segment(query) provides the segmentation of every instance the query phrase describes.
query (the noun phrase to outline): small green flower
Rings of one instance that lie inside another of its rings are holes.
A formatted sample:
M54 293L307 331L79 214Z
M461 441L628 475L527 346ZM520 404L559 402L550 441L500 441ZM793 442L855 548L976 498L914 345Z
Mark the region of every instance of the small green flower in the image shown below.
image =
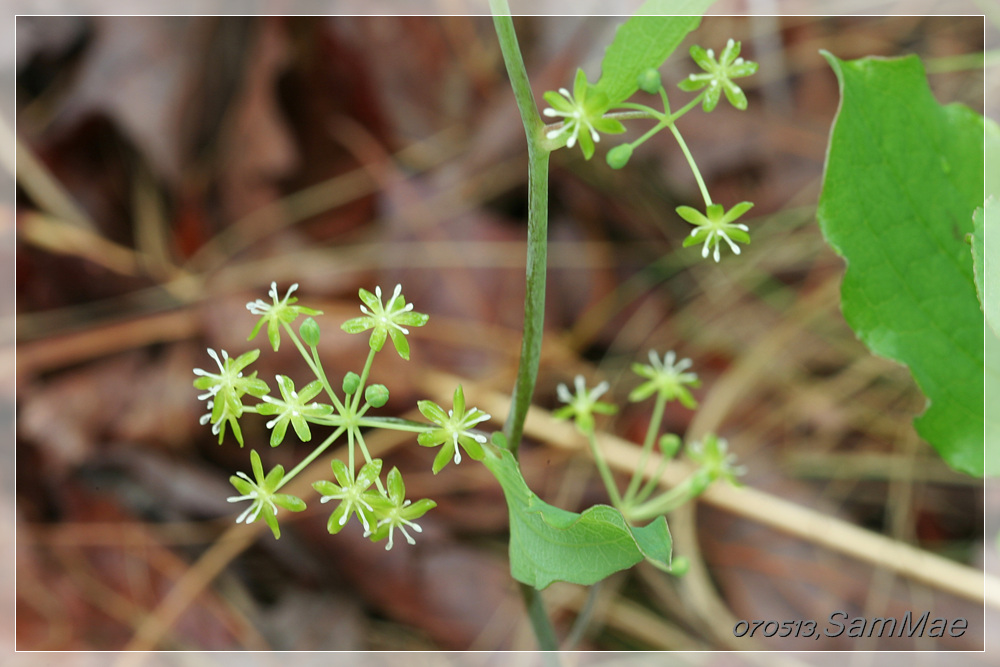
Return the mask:
M552 106L543 110L544 116L564 118L562 125L546 134L547 139L552 140L568 135L565 145L570 149L579 141L581 149L586 159L590 160L595 150L595 145L600 139L600 133L613 134L625 132L625 127L617 120L602 117L609 108L609 100L604 93L594 91L582 69L577 70L572 95L566 88L560 88L558 92L548 91L542 96Z
M644 400L656 393L668 400L678 399L686 408L695 409L697 403L685 385L698 388L700 383L695 373L684 372L693 365L690 359L676 360L676 354L672 351L668 351L661 360L656 352L652 350L649 353L650 365L634 363L632 367L633 372L647 379L629 394L629 400L635 402Z
M407 304L401 292L401 285L397 284L385 308L382 303L382 292L380 286L375 287L375 295L363 289L359 289L359 296L364 303L361 307L364 316L349 320L342 325L342 329L348 333L354 334L373 329L369 342L371 350L381 351L387 336L391 337L398 354L405 360L409 360L409 346L405 337L409 332L405 327L411 326L418 327L423 326L429 319L426 314L413 312L413 303Z
M258 358L260 350L253 350L245 353L234 359L229 357L225 350L221 350L222 358L212 349L206 350L219 367L219 373L211 373L200 368L192 369L195 375L200 376L193 383L194 387L207 392L198 396L198 400L207 400L207 407L211 411L200 418L201 425L212 424L212 433L219 436L219 444L223 440L227 423L231 425L238 442L243 446L243 440L238 421L244 410L242 398L246 393L259 398L270 392L267 384L256 377L256 371L246 376L242 373L246 367Z
M585 433L593 432L594 426L594 413L610 415L617 411L617 407L611 404L597 400L610 388L607 382L602 382L592 389L588 391L585 384L585 378L581 375L577 375L574 380L576 394L571 394L565 384L560 383L557 387L557 395L559 400L568 404L552 412L554 417L560 419L566 419L573 418L578 429Z
M270 441L272 447L278 446L283 440L289 423L291 423L300 440L305 443L312 439L308 420L326 416L332 413L333 406L310 401L317 396L324 386L319 380L313 381L296 393L292 379L283 375L276 376L283 401L267 395L263 397L264 403L258 405L257 412L263 415L278 415L273 419L267 422L266 426L272 430Z
M736 205L726 212L721 204L712 204L707 207L707 216L694 208L680 205L675 211L686 221L697 226L683 242L683 248L703 242L702 257L707 258L710 250L714 248L713 258L716 262L720 261L720 241L724 240L736 256L740 254L740 248L733 242L750 243L747 225L733 223L754 205L750 202L745 201Z
M235 523L253 523L259 516L263 515L264 520L271 529L276 539L280 537L280 531L276 517L279 506L294 512L303 511L306 507L306 502L295 496L287 494L275 493L284 476L284 468L278 464L265 477L260 458L256 451L251 450L251 461L254 479L242 472L230 477L230 482L241 495L227 498L230 503L251 500L251 505L238 516Z
M730 103L739 110L745 110L747 106L747 97L740 87L733 83L731 79L752 75L758 70L758 64L739 57L741 43L730 39L717 62L712 49L705 50L695 45L690 48L690 55L696 63L706 73L692 74L678 84L682 90L690 92L708 87L703 102L703 110L710 113L717 105L723 91Z
M687 454L690 459L701 467L709 475L709 481L720 479L725 479L735 486L741 485L736 478L746 473L745 466L736 465L736 455L728 452L728 441L710 434L706 436L704 440L689 444L687 448Z
M407 527L418 533L423 531L414 521L436 506L434 500L422 499L414 503L405 499L405 487L402 477L397 468L394 467L387 476L388 497L380 497L371 501L379 518L374 531L366 531L366 536L374 542L388 537L387 550L393 547L393 532L398 528L410 545L415 544L415 539L407 532Z
M483 460L484 454L481 445L487 442L486 436L470 431L478 424L491 419L490 415L476 408L466 409L464 393L460 384L453 394L453 409L446 412L437 404L429 400L418 401L418 408L425 417L440 427L418 435L418 444L427 447L443 445L434 460L432 470L436 475L452 458L457 465L461 460L460 449L464 449L473 460Z
M312 484L313 488L321 494L320 502L325 503L331 500L341 501L329 518L327 526L329 533L334 534L338 533L348 521L352 512L356 514L366 532L370 531L375 515L375 510L370 501L380 498L377 493L368 491L380 473L382 465L382 459L374 459L362 467L355 479L351 480L351 472L343 461L336 459L331 464L333 472L338 483L327 481L317 481Z
M276 283L272 281L268 295L272 298L273 303L269 304L261 299L247 303L246 307L252 314L261 316L247 340L252 340L257 334L263 325L267 322L267 334L272 347L277 352L280 344L280 327L282 323L292 323L300 314L317 315L323 312L302 306L293 305L299 300L290 296L298 287L297 283L291 286L283 299L279 301Z

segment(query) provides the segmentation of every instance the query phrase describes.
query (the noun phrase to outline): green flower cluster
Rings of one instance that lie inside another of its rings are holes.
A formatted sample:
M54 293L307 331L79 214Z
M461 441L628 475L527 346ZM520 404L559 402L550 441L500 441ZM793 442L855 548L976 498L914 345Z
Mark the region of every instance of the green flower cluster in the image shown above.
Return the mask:
M629 393L629 401L638 402L655 397L655 405L638 461L624 494L620 494L600 447L595 432L595 414L614 414L618 409L612 404L599 400L608 390L608 382L602 382L592 389L587 388L585 378L579 374L574 381L575 392L571 392L564 383L557 386L557 396L564 405L553 411L553 417L573 420L580 431L586 436L597 467L613 504L632 522L644 522L673 510L704 492L713 481L722 479L736 485L745 468L736 464L736 457L728 451L728 442L713 435L689 444L684 450L697 468L686 480L669 490L654 496L659 480L669 463L682 448L681 438L673 434L659 434L666 404L675 400L691 410L698 406L689 389L701 386L697 375L689 370L693 364L690 359L679 359L674 351L668 351L662 357L651 349L648 364L633 363L632 370L644 380ZM646 471L657 442L660 450L659 460L654 469Z
M420 401L418 407L430 424L369 415L369 410L383 407L389 400L389 390L382 384L368 382L374 357L390 338L400 358L409 359L408 327L422 327L429 319L406 302L399 284L384 303L381 287L372 292L360 289L362 316L343 323L342 330L354 334L369 331L369 355L360 374L351 371L345 374L337 393L329 382L318 354L320 328L313 316L322 312L296 304L294 284L280 300L275 282L269 290L271 303L259 299L247 304L248 311L260 317L249 338L266 328L271 347L278 351L282 335L291 339L317 378L298 389L289 375L275 375L280 397L270 395L269 386L248 368L260 355L256 349L233 359L225 352L208 351L218 367L217 373L195 368L194 386L203 392L198 399L207 401L209 412L201 418L201 424L210 424L221 444L228 426L242 446L243 436L238 422L246 412L267 416L271 448L281 445L289 432L294 432L300 442L311 442L316 426L332 429L332 433L288 474L280 464L265 475L260 455L251 450L251 475L240 471L230 479L238 494L228 498L228 502L250 502L237 518L237 522L250 524L261 518L279 538L278 508L299 512L306 508L304 499L279 491L337 440L346 434L348 461L332 460L333 480L318 480L311 483L322 504L336 503L326 525L331 534L340 532L353 516L361 524L365 536L374 541L386 540L388 550L394 545L397 532L411 545L422 530L416 521L437 504L428 499L408 500L402 474L394 466L382 480L383 460L371 457L365 442L365 429L382 428L414 432L421 447L442 446L432 465L433 473L439 472L449 461L460 462L462 449L473 459L482 459L485 436L473 430L491 416L476 408L467 408L461 386L456 389L451 411L431 401ZM296 334L291 325L301 315L307 316ZM357 471L354 462L358 451L365 461ZM261 400L255 405L243 404L248 395Z

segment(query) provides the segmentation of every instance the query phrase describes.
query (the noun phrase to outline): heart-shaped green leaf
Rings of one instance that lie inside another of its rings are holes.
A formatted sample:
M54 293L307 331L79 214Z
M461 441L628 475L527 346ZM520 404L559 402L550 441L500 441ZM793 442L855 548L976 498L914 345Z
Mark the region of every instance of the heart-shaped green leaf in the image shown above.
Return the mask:
M662 516L646 526L637 528L628 525L619 511L607 505L595 505L582 513L569 512L546 503L530 490L522 476L518 463L508 450L487 445L483 462L501 484L508 504L510 521L510 542L509 549L512 577L541 590L556 580L586 585L595 583L615 572L631 567L645 558L661 569L670 570L672 542L666 522Z
M918 431L953 468L975 475L983 475L984 392L983 316L976 298L972 256L965 236L973 231L973 211L983 203L983 118L960 104L940 106L931 94L921 62L914 56L895 59L868 58L847 62L825 53L839 80L842 98L830 140L818 216L825 238L847 263L842 289L842 309L847 322L873 352L907 365L929 402L926 411L914 421Z

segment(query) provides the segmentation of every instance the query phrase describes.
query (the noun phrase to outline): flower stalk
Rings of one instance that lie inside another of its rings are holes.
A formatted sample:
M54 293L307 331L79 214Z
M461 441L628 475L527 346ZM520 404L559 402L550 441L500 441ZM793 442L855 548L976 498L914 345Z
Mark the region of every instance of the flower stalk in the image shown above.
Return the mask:
M548 165L549 151L544 142L544 125L535 103L514 28L507 0L490 0L490 6L502 54L525 131L528 148L528 241L527 248L525 310L519 365L509 413L503 429L510 450L516 460L527 414L536 385L542 345L547 261ZM554 629L546 611L539 590L522 583L520 587L539 647L542 651L557 651L558 645Z

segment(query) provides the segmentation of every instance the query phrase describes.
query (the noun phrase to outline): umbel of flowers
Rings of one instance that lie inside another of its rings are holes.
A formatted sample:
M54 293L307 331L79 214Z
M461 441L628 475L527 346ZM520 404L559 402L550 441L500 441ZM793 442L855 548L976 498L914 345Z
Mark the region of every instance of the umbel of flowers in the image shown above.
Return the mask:
M279 538L279 508L295 513L306 509L306 500L282 489L336 442L346 441L346 461L335 457L330 464L333 479L319 479L311 482L321 504L333 507L327 525L330 534L339 532L354 519L372 542L385 540L387 550L399 541L397 535L411 545L422 530L417 521L436 505L431 499L408 499L402 474L395 466L382 477L383 461L370 455L364 433L373 428L410 431L424 447L442 446L432 466L435 474L449 462L460 463L462 450L474 459L482 459L486 437L474 429L491 416L466 404L462 387L456 388L452 409L447 411L431 401L420 401L419 408L431 423L414 422L371 414L389 401L389 391L383 384L369 382L374 359L389 339L400 358L410 359L409 330L426 325L428 315L416 312L406 300L398 284L386 300L380 287L359 290L362 316L344 322L341 328L349 334L369 333L369 354L359 372L347 372L336 389L330 382L317 350L321 330L315 318L323 312L297 304L295 284L280 298L276 283L270 284L269 301L258 299L247 304L247 310L259 317L247 340L251 340L263 329L273 350L278 351L283 337L293 342L315 379L298 388L290 375L275 375L277 393L249 367L261 354L257 348L234 358L208 350L219 372L195 369L194 387L202 391L198 398L207 402L208 411L201 419L222 442L228 428L241 446L245 445L239 421L248 413L266 416L270 447L279 447L292 435L301 442L314 442L317 432L325 432L319 445L290 471L277 464L266 475L260 453L251 450L251 474L240 471L230 478L237 493L227 499L233 503L250 503L237 516L237 522L251 524L261 518ZM306 317L297 330L292 326L299 317Z

